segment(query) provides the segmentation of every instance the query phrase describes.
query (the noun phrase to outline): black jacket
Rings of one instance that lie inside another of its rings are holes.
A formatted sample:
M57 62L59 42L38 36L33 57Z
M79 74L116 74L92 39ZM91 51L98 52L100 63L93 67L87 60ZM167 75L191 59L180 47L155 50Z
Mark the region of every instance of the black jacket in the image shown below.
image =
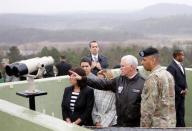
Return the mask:
M68 72L72 67L70 64L64 61L59 62L61 63L56 64L56 67L58 71L57 77L58 76L68 75Z
M116 93L116 102L117 120L117 125L119 126L136 127L140 126L140 111L141 95L144 84L144 80L138 73L134 78L130 79L124 76L119 76L112 80L98 79L96 79L84 78L87 79L87 84L91 87L102 90L110 90Z
M46 72L43 76L44 78L53 77L55 76L53 68L53 65L47 65L49 66L45 66Z
M91 114L94 102L94 94L93 89L89 88L90 87L85 87L80 90L80 93L76 101L75 106L74 112L71 112L70 107L70 101L71 97L74 87L72 86L65 88L62 103L62 110L63 120L66 120L66 118L71 118L69 119L73 122L77 120L79 117L81 120L80 126L81 125L92 126L93 124Z
M103 70L104 69L108 67L108 62L107 57L104 56L99 54L98 57L98 61L100 64ZM92 69L92 73L96 75L97 75L97 72L101 70L96 67ZM93 61L91 54L90 53L87 57L92 61Z
M174 60L173 60L171 64L167 67L167 71L169 71L172 75L174 77L175 83L175 93L176 97L180 97L179 96L183 97L184 96L180 94L183 89L184 91L187 87L186 76L185 70L183 67L184 71L184 75L182 72L180 68Z

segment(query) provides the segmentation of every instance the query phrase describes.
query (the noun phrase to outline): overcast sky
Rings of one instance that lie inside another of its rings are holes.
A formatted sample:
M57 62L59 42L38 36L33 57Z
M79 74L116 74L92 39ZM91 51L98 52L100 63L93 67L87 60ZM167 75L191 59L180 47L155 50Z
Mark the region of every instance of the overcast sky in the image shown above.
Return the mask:
M171 3L182 4L191 5L192 7L192 0L0 0L0 13L39 13L43 14L54 13L73 12L82 11L101 11L106 10L104 11L109 11L114 10L112 11L125 10L132 11L139 10L147 6L159 3Z

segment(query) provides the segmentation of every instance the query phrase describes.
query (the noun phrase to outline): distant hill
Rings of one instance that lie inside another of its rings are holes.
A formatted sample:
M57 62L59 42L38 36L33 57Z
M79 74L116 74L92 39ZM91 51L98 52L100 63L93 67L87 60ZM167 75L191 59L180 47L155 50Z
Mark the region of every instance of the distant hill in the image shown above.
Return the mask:
M192 6L185 5L181 4L175 4L161 3L163 4L158 4L150 6L147 7L142 10L141 10L137 12L133 12L135 13L131 14L135 16L135 18L142 19L153 17L152 18L162 17L178 15L191 15L192 13Z
M148 38L152 35L157 35L161 34L166 35L192 35L192 7L187 5L167 4L158 4L151 6L147 7L142 10L133 13L123 12L112 13L108 12L98 13L70 13L66 14L44 15L13 14L0 14L0 43L24 43L44 41L84 41L95 39L109 41L125 41L128 39L137 39Z
M129 24L126 24L126 22L123 26L123 24L118 27L116 28L120 30L125 30L131 32L143 34L149 35L152 34L156 35L154 34L175 35L187 35L185 34L191 35L192 33L192 15L177 15L175 16L170 16L158 18L150 18L142 20L138 20L133 22Z

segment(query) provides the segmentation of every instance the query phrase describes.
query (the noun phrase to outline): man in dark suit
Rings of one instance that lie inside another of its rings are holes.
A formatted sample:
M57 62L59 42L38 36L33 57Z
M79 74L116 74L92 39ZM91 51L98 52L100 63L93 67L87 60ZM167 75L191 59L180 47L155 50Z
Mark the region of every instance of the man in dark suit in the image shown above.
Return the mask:
M66 60L65 56L60 56L60 61L57 65L56 63L57 75L58 76L68 75L68 72L72 67L70 64L66 62Z
M173 53L173 60L171 64L167 67L167 70L173 75L175 82L175 98L176 114L176 118L177 122L176 123L176 127L185 127L184 114L185 116L185 109L184 105L185 100L185 96L187 93L187 89L186 74L185 70L182 64L182 63L184 60L184 54L183 50L175 50Z
M108 66L108 61L106 57L100 54L99 53L99 46L97 42L98 41L92 41L89 43L90 53L87 57L91 59L92 63L92 73L96 75L98 74L96 73L104 68L107 68Z

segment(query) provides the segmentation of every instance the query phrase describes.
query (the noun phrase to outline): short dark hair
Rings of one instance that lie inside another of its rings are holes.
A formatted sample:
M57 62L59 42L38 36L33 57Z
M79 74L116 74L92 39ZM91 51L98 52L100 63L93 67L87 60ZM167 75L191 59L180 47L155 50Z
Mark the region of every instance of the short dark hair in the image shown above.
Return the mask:
M173 52L173 58L176 58L179 54L180 56L181 51L182 52L184 51L180 49L175 49Z
M94 43L99 43L95 40L89 42L89 46L91 49L91 44Z
M89 63L90 67L92 64L92 63L91 59L87 57L83 57L80 62L80 66L82 62L86 62Z
M71 70L73 71L79 75L83 77L84 76L86 76L86 74L84 70L82 68L78 67L74 69ZM87 86L86 81L86 79L81 79L83 80L77 80L77 84L81 89Z

